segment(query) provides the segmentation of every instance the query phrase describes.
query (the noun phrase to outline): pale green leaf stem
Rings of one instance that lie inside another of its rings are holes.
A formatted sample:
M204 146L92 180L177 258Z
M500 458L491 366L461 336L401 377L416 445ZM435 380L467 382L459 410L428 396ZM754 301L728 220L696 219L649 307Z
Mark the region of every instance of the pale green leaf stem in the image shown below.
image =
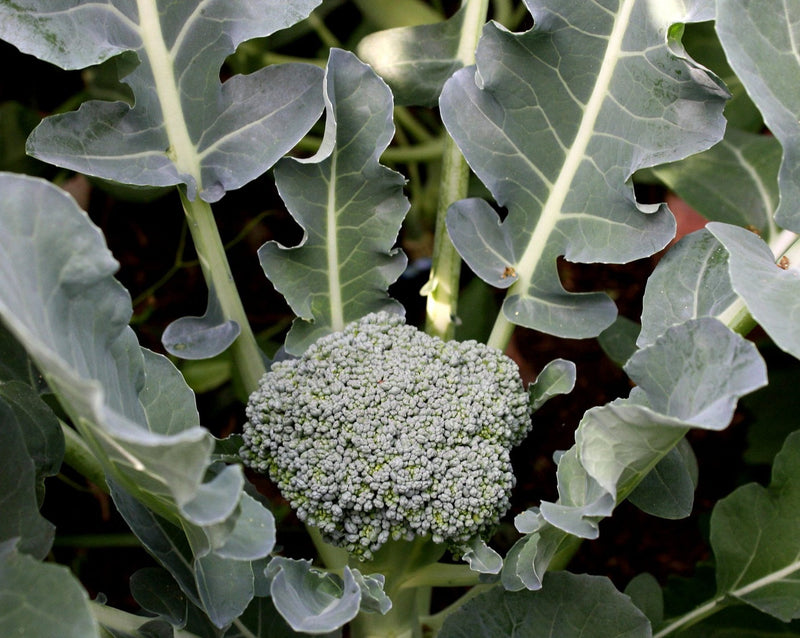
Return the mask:
M436 220L430 278L423 291L427 294L426 315L426 333L450 340L454 335L457 312L461 259L448 236L445 223L447 211L450 203L466 197L469 178L469 167L453 138L448 136L445 143ZM466 8L457 55L459 61L466 66L474 63L477 44L488 10L489 0L465 0Z
M256 389L259 381L266 371L263 359L235 284L210 204L198 198L190 201L181 189L181 199L189 227L204 276L216 295L226 318L231 319L238 324L241 331L238 337L231 346L235 369L248 393Z

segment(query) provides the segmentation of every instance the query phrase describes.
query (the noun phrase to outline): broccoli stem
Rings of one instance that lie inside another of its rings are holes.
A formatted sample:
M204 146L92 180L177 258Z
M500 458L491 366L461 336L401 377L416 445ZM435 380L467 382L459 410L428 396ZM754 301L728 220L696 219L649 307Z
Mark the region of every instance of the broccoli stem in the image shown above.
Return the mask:
M351 566L358 569L363 573L380 573L386 577L384 591L392 601L392 608L385 614L360 612L351 624L351 638L422 638L421 616L429 614L430 587L426 585L409 587L405 585L411 581L415 575L440 559L445 551L444 545L434 543L429 537L422 537L409 541L389 541L377 552L373 560L365 563L354 561Z
M469 168L454 140L448 136L445 140L439 198L434 236L432 267L429 281L425 288L428 295L426 314L426 332L445 340L453 338L455 326L461 260L446 231L445 221L447 210L451 203L467 196L469 177ZM487 17L489 0L463 0L467 7L456 56L465 67L474 63L477 44Z
M377 613L360 613L351 624L351 638L422 638L422 629L420 621L421 611L418 602L419 593L416 589L410 588L391 594L392 608L384 615Z

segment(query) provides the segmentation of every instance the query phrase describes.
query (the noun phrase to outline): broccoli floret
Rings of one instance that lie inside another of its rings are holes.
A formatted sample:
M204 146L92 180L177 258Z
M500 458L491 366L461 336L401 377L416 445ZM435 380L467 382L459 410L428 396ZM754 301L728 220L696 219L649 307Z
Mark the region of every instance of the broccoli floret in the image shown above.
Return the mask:
M373 313L337 332L319 339L299 358L275 363L250 398L241 455L248 466L271 477L302 521L318 528L325 540L366 561L389 539L398 540L426 536L459 552L474 537L488 535L509 506L509 493L515 482L509 457L510 449L524 438L531 426L529 403L515 363L501 352L478 342L441 341L405 324L402 317L387 312Z

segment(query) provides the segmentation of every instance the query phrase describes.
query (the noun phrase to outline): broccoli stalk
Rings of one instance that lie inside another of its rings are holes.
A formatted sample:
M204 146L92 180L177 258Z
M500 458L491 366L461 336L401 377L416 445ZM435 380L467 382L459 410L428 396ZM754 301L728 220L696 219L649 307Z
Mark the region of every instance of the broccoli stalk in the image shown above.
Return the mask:
M418 615L427 613L427 604L419 605L419 592L450 579L452 564L430 568L448 548L457 556L466 552L471 542L488 537L509 507L509 495L515 481L509 451L524 438L531 426L529 401L515 363L497 350L476 342L442 341L405 324L402 316L380 311L316 341L300 358L276 362L248 403L241 455L248 466L271 477L302 521L318 530L322 541L347 551L350 562L366 573L380 572L386 576L385 590L395 606L383 619L364 613L355 623L356 636L419 636Z

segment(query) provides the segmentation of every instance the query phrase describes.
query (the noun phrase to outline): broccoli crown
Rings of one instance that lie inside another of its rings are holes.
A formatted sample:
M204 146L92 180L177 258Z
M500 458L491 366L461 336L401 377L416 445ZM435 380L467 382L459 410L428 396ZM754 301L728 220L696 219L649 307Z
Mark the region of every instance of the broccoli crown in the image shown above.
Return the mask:
M507 510L514 480L509 455L510 449L524 438L530 427L530 408L515 363L501 352L478 342L446 342L418 331L394 313L373 313L314 343L300 358L278 362L264 377L248 403L242 457L256 471L269 474L302 521L319 528L325 540L366 561L389 539L400 540L429 535L435 543L446 543L457 552L476 536L485 536Z

